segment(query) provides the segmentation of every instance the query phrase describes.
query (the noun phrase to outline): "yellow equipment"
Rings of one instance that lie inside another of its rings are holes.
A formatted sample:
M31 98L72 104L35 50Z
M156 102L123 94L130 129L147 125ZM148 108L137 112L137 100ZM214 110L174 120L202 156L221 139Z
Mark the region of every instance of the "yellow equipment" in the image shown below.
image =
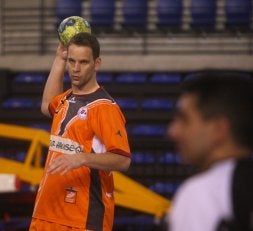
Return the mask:
M10 159L0 157L0 173L8 173L17 175L22 180L28 182L33 185L38 185L41 179L44 170L41 161L43 153L43 147L48 147L49 143L49 133L43 130L24 127L15 125L3 124L0 123L0 137L22 140L31 142L24 162L15 161ZM170 206L171 202L167 199L156 193L150 190L144 186L119 172L114 172L115 190L115 197L116 205L153 215L156 218L161 218L167 211Z

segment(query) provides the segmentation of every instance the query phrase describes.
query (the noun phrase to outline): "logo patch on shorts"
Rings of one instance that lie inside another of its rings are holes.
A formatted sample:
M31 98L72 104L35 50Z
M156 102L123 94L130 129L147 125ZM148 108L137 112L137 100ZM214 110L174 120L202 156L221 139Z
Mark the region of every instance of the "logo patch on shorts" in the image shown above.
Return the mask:
M75 204L76 203L77 191L78 190L76 190L71 187L67 188L66 189L65 197L65 201L66 203L70 203Z

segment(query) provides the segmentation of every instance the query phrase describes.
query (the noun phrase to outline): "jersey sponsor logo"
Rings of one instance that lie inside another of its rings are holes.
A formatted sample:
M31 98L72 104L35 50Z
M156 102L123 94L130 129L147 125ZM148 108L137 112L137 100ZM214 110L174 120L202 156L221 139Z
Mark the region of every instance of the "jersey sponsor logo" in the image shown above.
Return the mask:
M51 135L50 137L50 141L49 150L59 152L66 154L74 154L79 153L83 151L83 146L77 142L74 141L70 139L64 138L57 136Z
M77 115L81 120L85 120L87 117L87 110L88 112L87 106L84 106L82 107L78 110Z

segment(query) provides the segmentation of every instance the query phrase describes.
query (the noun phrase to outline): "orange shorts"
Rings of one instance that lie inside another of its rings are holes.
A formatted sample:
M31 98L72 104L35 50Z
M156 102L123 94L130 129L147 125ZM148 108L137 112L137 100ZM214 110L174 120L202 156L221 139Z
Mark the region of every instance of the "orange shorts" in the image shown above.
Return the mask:
M55 223L42 220L34 218L33 217L30 226L29 231L91 231L93 230L89 230L81 228L77 228L63 225Z

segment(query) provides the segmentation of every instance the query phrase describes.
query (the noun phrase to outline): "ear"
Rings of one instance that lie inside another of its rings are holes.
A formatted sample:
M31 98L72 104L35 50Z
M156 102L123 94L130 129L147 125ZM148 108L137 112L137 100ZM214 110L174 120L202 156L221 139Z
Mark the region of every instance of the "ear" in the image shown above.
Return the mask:
M212 126L213 138L214 136L215 141L217 144L221 142L223 142L230 138L230 125L228 119L224 117L215 117L217 118L213 119Z
M95 71L98 71L100 69L101 65L101 59L99 56L97 59L96 57L95 64Z

